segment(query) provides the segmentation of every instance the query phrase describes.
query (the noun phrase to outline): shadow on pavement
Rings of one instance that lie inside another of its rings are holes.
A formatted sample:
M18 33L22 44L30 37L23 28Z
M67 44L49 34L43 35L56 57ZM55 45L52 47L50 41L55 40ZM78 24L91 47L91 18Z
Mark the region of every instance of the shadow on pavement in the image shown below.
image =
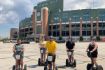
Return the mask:
M56 66L59 68L66 68L66 65L61 65L63 66Z
M35 68L39 66L37 65L30 65L27 67L31 68Z

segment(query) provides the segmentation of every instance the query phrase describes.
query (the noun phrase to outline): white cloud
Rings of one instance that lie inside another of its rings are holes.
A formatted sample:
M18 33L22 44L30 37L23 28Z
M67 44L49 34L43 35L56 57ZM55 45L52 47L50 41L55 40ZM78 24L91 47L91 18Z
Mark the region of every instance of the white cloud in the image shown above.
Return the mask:
M95 8L105 8L105 0L64 0L64 10L71 10L82 9Z
M34 5L37 5L38 2L44 1L46 0L0 0L0 24L5 23L18 23L18 22L26 17L27 17L31 16ZM64 0L64 10L73 10L80 9L95 8L105 8L105 0Z
M24 17L29 17L31 15L33 7L33 3L29 0L0 0L0 24L7 23L18 23L20 20L26 18Z

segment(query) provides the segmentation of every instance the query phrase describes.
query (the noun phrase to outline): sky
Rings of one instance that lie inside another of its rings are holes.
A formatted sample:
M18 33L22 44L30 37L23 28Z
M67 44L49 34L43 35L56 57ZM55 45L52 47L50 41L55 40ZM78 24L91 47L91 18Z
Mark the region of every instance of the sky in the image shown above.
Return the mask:
M19 20L20 21L25 18L28 17L30 17L32 13L33 9L33 7L37 5L37 3L41 2L42 1L46 1L44 0L0 0L0 37L9 37L10 33L9 35L10 31L10 28L16 28L14 27L18 28L19 24ZM70 10L83 9L98 8L105 8L105 0L64 0L64 10Z

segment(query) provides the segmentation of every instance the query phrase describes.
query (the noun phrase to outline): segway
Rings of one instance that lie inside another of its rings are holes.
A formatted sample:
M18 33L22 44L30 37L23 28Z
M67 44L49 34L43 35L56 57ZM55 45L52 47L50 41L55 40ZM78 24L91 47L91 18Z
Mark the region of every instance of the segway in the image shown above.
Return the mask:
M14 54L15 59L19 61L19 64L17 70L22 70L20 60L22 56L21 52L22 53L24 52L20 51L16 51L15 56ZM13 65L12 70L16 70L16 65ZM27 65L25 63L24 68L24 70L27 70Z
M44 70L54 70L52 68L54 66L52 64L54 56L52 54L48 54L48 56L46 60L46 63L45 63ZM58 67L56 65L55 70L58 70ZM48 64L49 64L49 67L48 67ZM49 68L49 69L48 69Z
M40 48L41 58L38 59L38 65L40 66L44 66L45 64L44 58L45 52L45 50L41 49Z
M69 67L76 67L76 61L77 60L73 59L74 60L70 59L74 56L73 55L74 50L68 50L67 53L69 58L67 59L66 60L66 66Z
M103 70L103 67L101 65L97 65L90 63L88 63L87 66L87 70ZM88 50L87 55L89 58L92 58L90 50L89 52Z

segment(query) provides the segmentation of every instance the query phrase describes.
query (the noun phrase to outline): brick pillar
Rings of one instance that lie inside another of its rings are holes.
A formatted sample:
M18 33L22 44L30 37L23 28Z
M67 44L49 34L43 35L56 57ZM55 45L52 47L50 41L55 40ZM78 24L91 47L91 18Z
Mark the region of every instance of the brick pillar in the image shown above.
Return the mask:
M91 37L93 37L93 18L92 16L90 21L91 27Z
M51 34L53 37L53 20L51 20Z
M60 34L60 38L62 35L62 22L60 18L59 20L59 24L60 22L59 26Z
M72 26L70 25L72 25L71 21L71 17L69 20L69 35L70 39L71 37Z
M99 26L98 17L96 17L96 31L98 37L99 35Z
M43 7L42 10L42 19L41 17L43 31L42 33L46 36L48 36L48 8L47 7Z
M81 17L80 19L80 36L82 36L82 21L83 21Z
M32 25L34 37L35 42L36 41L36 37L35 39L36 33L36 10L34 8L32 15Z

